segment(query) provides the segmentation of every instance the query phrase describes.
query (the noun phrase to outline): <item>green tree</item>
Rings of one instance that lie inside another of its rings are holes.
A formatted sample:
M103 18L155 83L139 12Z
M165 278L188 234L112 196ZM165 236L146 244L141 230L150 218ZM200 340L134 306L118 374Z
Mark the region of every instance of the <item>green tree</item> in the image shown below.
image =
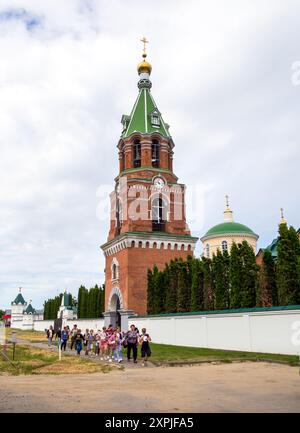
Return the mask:
M230 293L230 308L241 308L241 281L242 263L240 255L240 250L237 244L233 242L231 247L230 254L230 267L229 271Z
M153 313L151 314L158 314L160 309L160 296L159 277L159 271L157 267L158 266L154 266L153 271Z
M81 313L80 318L88 318L88 302L89 298L88 295L88 291L84 286L83 288L81 298Z
M166 266L165 270L161 271L158 272L154 274L155 278L154 291L155 289L154 296L154 314L159 314L164 312L165 310L166 299L166 295L168 287L168 270Z
M187 267L186 263L181 260L178 261L177 280L177 312L185 312L189 311L190 305L190 290L188 286L188 280Z
M78 318L82 319L83 318L87 318L88 309L88 305L87 304L88 300L87 289L84 287L86 286L81 285L78 290Z
M95 292L95 311L94 309L95 314L95 318L101 317L100 316L101 314L99 310L100 310L100 304L101 300L100 296L100 289L98 285L96 284L94 288Z
M229 308L229 275L230 261L230 257L227 251L222 252L218 250L216 255L213 256L212 263L212 275L214 288L215 300L215 309L220 310Z
M44 320L53 320L57 318L57 314L60 306L61 304L61 300L63 295L61 292L61 294L53 298L51 298L44 302Z
M263 255L262 262L259 270L258 285L257 298L256 305L259 307L269 307L278 305L278 299L276 277L276 267L275 262L272 255L270 251L266 250Z
M49 306L48 299L46 302L45 300L43 305L44 309L44 320L50 320L48 319L49 313Z
M165 309L166 313L173 313L177 312L177 302L178 280L178 260L171 260L168 271L169 285L166 295L166 305Z
M100 289L100 298L101 300L100 305L100 315L102 316L105 310L105 284L103 284Z
M256 263L256 259L255 254L253 249L247 241L243 241L241 245L239 245L240 255L242 264L241 273L241 291L240 295L241 305L240 303L241 308L251 308L256 306L256 297L258 277L258 266Z
M203 263L201 260L194 258L191 269L191 296L190 311L199 311L203 310L204 306L204 268Z
M204 300L203 304L204 310L213 310L214 308L214 290L212 274L212 260L204 257L202 259L203 263L204 273L204 284L203 288Z
M293 227L288 228L287 224L283 223L279 227L278 255L277 266L277 275L278 297L279 305L294 305L300 303L300 246L297 233Z

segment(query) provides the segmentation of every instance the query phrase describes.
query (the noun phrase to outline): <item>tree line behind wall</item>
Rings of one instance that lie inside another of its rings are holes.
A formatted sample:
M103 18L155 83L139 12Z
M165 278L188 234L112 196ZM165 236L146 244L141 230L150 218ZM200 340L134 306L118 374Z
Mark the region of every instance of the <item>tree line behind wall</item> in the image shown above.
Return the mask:
M278 255L276 263L269 251L265 250L261 266L257 265L254 251L249 244L245 241L240 244L233 243L230 254L226 251L217 253L212 259L188 257L186 261L178 259L172 261L160 272L157 267L148 270L148 314L153 314L246 308L291 305L300 304L300 245L297 233L293 227L288 228L286 224L281 224L279 228Z
M98 287L97 285L89 290L84 287L85 286L80 286L78 293L78 318L96 318L101 317L104 311L105 307L105 286Z
M53 298L49 298L48 300L44 302L44 320L53 320L57 318L57 314L60 306L63 294L62 292L61 294Z
M98 285L89 289L86 289L85 286L81 285L78 290L78 294L77 299L71 296L71 306L77 308L77 318L96 318L100 317L104 311L105 305L104 293L105 293L104 285L99 287ZM63 292L61 294L44 302L44 320L52 320L56 319L61 303Z

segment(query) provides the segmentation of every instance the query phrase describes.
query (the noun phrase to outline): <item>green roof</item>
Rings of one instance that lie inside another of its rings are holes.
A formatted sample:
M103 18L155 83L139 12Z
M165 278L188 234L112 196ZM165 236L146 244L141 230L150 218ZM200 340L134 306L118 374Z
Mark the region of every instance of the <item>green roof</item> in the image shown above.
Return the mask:
M271 252L272 256L277 258L278 254L278 248L279 238L277 238L272 241L272 243L265 249Z
M157 132L158 133L165 137L170 138L170 135L168 129L168 125L164 122L151 94L151 91L149 87L140 86L139 93L131 113L130 116L126 115L122 115L123 130L121 136L123 138L129 137L132 133L137 132L149 134ZM153 117L157 119L155 124L153 121Z
M267 251L271 252L273 258L276 259L277 259L278 255L278 251L279 237L277 237L272 241L270 245L269 244L266 248L262 248L263 251ZM300 231L300 229L298 229L297 232L298 234Z
M25 301L21 293L19 293L13 302L13 304L19 305L17 304L25 305L26 302Z
M207 232L202 239L212 236L234 234L239 234L257 236L250 228L242 224L235 222L225 222L214 226L210 229Z
M35 314L35 311L31 304L29 304L26 309L25 312L27 314Z
M71 298L71 294L67 293L64 293L63 296L63 303L62 305L66 307L71 307ZM69 308L71 309L73 308Z

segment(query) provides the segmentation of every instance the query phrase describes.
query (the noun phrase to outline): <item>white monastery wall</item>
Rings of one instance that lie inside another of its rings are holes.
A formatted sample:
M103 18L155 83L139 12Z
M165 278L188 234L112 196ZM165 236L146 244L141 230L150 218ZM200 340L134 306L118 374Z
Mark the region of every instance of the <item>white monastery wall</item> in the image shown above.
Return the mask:
M38 320L33 322L33 329L36 331L45 331L45 329L47 329L52 325L53 327L54 321L55 320Z
M282 310L278 311L249 312L197 315L156 316L129 318L129 324L135 324L141 330L144 326L151 335L153 342L173 345L208 348L284 354L300 354L300 310Z
M104 318L99 318L97 319L84 319L64 320L63 322L63 326L64 326L68 325L71 329L75 323L76 324L77 324L78 329L82 329L80 330L84 331L87 329L91 329L96 330L101 329L104 325ZM44 330L49 328L49 326L54 324L54 320L43 320L39 321L34 321L34 330L37 331L44 331Z
M104 325L104 318L97 318L95 319L79 319L69 320L63 321L63 326L64 326L68 325L72 330L73 325L76 324L79 330L80 328L83 332L87 329L91 329L95 331L98 330L102 329Z

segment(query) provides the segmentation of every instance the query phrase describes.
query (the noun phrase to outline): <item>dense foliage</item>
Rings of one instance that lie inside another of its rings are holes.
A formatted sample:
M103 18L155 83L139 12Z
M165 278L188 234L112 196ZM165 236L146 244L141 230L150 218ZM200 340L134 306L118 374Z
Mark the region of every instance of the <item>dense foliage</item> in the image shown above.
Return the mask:
M188 257L186 261L179 259L172 260L163 270L159 271L157 267L148 270L148 314L170 313L260 307L300 304L300 245L297 233L293 227L288 228L286 224L281 224L279 228L278 257L276 262L268 249L264 253L261 266L257 265L255 253L250 245L245 241L240 244L233 243L230 252L218 252L212 259Z
M300 303L300 246L297 233L293 227L288 228L286 224L281 224L279 230L279 238L277 268L277 274L278 298L280 305L291 305Z
M104 299L104 285L100 287L97 285L93 287L88 290L82 284L78 290L78 295L77 300L71 296L71 306L77 308L77 312L78 318L98 318L103 314L105 306ZM61 294L53 298L48 299L44 304L44 320L53 320L57 318L57 314L60 306L63 294Z
M44 302L44 320L53 320L57 318L57 314L60 306L63 294L62 292L61 294L53 298L49 298L48 300Z
M82 285L81 285L78 291L78 318L96 318L101 317L103 313L105 308L105 301L104 297L105 293L104 285L100 287L97 285L89 290Z

